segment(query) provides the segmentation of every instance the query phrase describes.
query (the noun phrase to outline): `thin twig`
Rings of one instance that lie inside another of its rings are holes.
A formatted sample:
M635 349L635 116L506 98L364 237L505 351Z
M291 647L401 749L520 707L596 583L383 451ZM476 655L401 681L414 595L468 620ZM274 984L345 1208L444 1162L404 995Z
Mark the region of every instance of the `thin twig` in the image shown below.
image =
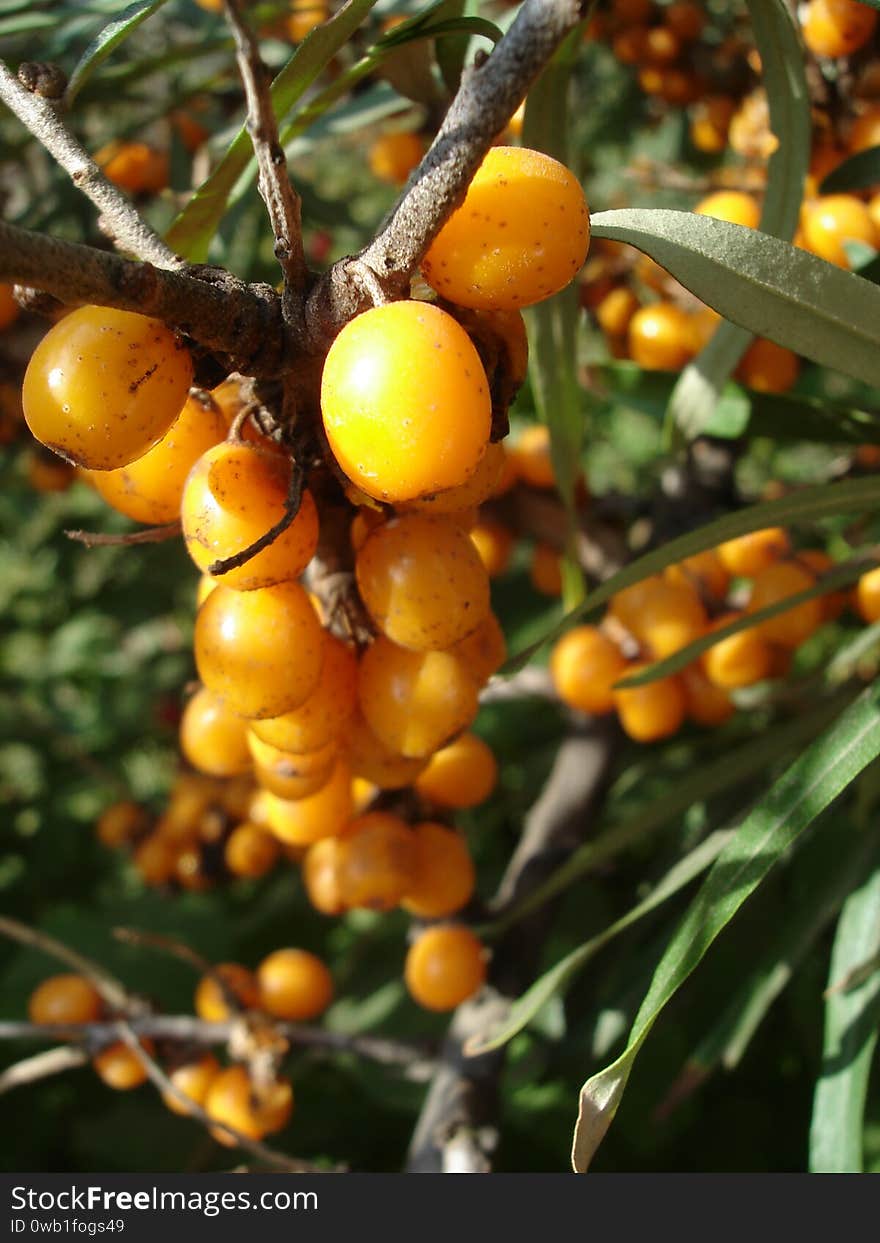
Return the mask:
M501 703L527 698L544 698L555 702L559 699L548 670L543 667L528 666L507 677L499 675L493 676L480 692L480 705Z
M17 1087L41 1080L87 1064L89 1059L87 1054L83 1049L67 1045L44 1051L13 1064L0 1073L0 1095Z
M172 270L182 267L184 263L147 224L134 206L116 186L107 179L99 167L64 124L55 106L47 99L26 89L0 60L0 97L68 174L76 187L84 193L102 214L103 228L121 249L135 257L163 269Z
M73 950L44 932L29 927L10 917L0 915L0 933L21 944L38 949L50 957L64 963L91 981L105 1002L115 1010L137 1010L137 1002L121 984L98 964Z
M164 542L181 534L181 522L177 520L170 523L150 527L139 531L123 533L108 533L94 532L78 529L67 529L63 532L67 538L83 544L87 547L143 545Z
M225 13L235 41L237 63L247 102L247 129L251 139L259 170L258 187L266 206L274 238L274 253L283 273L282 311L286 323L295 330L301 318L302 298L308 276L302 238L300 200L288 176L285 153L279 139L277 122L270 91L271 76L261 57L257 41L242 15L239 0L225 0Z
M291 525L298 515L302 499L304 483L304 474L302 469L297 463L291 462L291 471L284 511L281 518L263 535L239 552L212 562L207 568L207 573L213 577L219 577L244 565L272 543Z

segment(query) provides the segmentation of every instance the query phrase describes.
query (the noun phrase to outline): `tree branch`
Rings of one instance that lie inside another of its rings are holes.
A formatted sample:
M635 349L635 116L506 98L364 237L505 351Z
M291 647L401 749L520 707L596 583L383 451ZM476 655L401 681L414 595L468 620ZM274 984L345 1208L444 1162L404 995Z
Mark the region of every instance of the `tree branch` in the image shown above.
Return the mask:
M4 63L0 60L0 97L69 175L74 185L86 195L102 214L102 228L118 247L137 258L167 270L179 269L184 263L147 224L133 205L117 187L106 178L99 167L65 126L52 102L40 95L30 91L12 74Z
M181 534L181 522L177 520L170 523L150 527L132 532L112 533L92 532L80 529L66 529L63 534L71 540L81 543L89 548L101 546L136 546L164 542Z
M307 330L316 350L333 338L345 322L374 302L361 272L373 272L386 297L399 298L408 294L410 277L443 224L462 200L472 178L492 144L520 104L526 92L564 38L584 16L585 5L576 0L525 0L511 26L489 56L464 71L461 85L432 144L376 238L353 260L340 260L315 286L306 305Z
M87 1064L88 1056L83 1049L65 1045L45 1051L20 1061L8 1067L0 1073L0 1095L17 1087L41 1080Z

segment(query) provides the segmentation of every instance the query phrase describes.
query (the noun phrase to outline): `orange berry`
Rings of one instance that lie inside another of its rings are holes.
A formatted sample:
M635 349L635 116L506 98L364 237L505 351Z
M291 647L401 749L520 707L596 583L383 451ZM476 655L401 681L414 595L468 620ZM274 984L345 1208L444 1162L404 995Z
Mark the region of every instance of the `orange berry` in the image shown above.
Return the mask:
M305 1022L317 1017L325 1011L333 999L334 988L331 974L325 964L314 954L298 948L285 948L274 951L261 961L256 973L260 994L260 1007L274 1017L289 1021Z
M562 591L562 557L558 550L546 543L536 543L533 549L529 570L530 582L536 591L545 596L559 596Z
M414 781L414 788L421 797L440 806L460 809L474 807L485 801L491 794L497 782L498 764L490 747L479 736L468 732L461 735L451 743L434 753L425 769Z
M112 142L95 154L95 161L102 169L106 177L117 186L134 194L146 194L157 193L168 186L169 176L169 161L167 153L142 142Z
M664 10L663 19L666 24L681 40L690 42L699 38L705 24L706 15L702 6L690 0L675 0Z
M760 225L760 208L753 196L741 191L724 190L713 193L701 200L694 209L695 213L710 216L717 219L755 229Z
M206 1022L225 1022L234 1016L226 994L231 993L238 1001L241 1009L251 1009L259 1006L259 991L254 973L242 965L235 963L220 963L214 969L214 975L205 975L199 980L194 997L194 1006L197 1016ZM216 977L220 977L227 988L222 988Z
M193 364L189 353L178 345L173 333L160 322L134 313L85 305L70 312L52 326L33 351L23 380L22 397L25 418L35 438L71 463L91 469L109 470L127 465L144 454L166 434L184 405L192 378Z
M440 515L449 515L461 523L460 515L470 511L495 494L505 466L505 448L499 443L489 443L473 474L462 484L407 503L400 508L417 510Z
M854 153L880 145L880 105L875 104L852 121L847 137L847 145L850 151Z
M445 1012L453 1009L476 993L484 984L487 974L486 951L481 941L466 927L459 925L443 925L427 928L416 936L406 955L404 971L405 984L412 998L421 1006L432 1011Z
M544 424L532 424L522 429L508 451L517 476L528 485L539 488L554 488L556 481L550 450L550 429Z
M650 650L656 659L664 659L696 639L705 631L707 623L706 612L697 593L690 584L671 582L667 579L661 579L653 589L646 591L641 609L635 624L634 633Z
M725 150L731 121L736 107L735 100L730 96L707 96L695 102L690 112L690 138L693 145L698 151L709 154L719 154Z
M358 778L366 780L380 789L398 789L411 785L428 764L428 757L406 757L387 747L370 729L359 711L354 719L348 732L347 753L352 771Z
M356 557L356 577L362 600L377 627L394 642L417 651L446 649L470 634L489 612L489 582L487 573L467 533L450 518L411 512L382 525L370 534Z
M336 763L328 780L312 794L292 801L268 793L265 800L266 828L279 840L289 845L304 846L341 832L350 819L353 808L351 786L351 772L348 763L340 759Z
M810 573L817 579L834 568L834 560L823 551L818 549L806 549L797 551L794 559L799 564L805 566ZM832 621L837 619L847 606L848 594L847 590L836 590L820 597L819 601L822 611L822 621Z
M641 304L635 294L627 286L617 286L604 296L595 309L595 317L602 330L610 337L623 337L627 332L631 320Z
M281 716L253 722L252 732L257 738L281 750L301 754L318 750L339 737L355 712L357 704L357 658L353 650L339 638L329 633L325 637L323 662L317 686L301 706Z
M554 644L550 657L550 671L554 686L562 701L575 710L595 715L602 715L612 712L615 706L612 686L625 674L627 662L617 645L600 630L590 625L580 625L570 630Z
M425 141L417 134L410 132L396 132L382 135L371 144L368 154L368 161L371 170L378 179L399 186L404 184L412 171L420 163L425 151Z
M725 690L717 686L706 677L699 664L695 663L686 667L679 676L684 691L687 717L700 726L711 727L721 725L733 715L736 709L734 704Z
M211 1085L221 1070L221 1066L214 1054L206 1053L196 1060L185 1062L168 1073L169 1080L189 1101L198 1106L203 1106ZM163 1102L169 1110L178 1115L187 1116L191 1110L166 1091L162 1096Z
M507 659L507 648L505 636L496 616L490 611L486 618L471 634L449 649L450 654L456 657L466 668L478 686L482 686L492 675L498 671Z
M205 573L214 562L243 551L281 521L285 514L292 464L280 454L246 444L223 441L200 456L187 477L182 496L181 515L186 549L198 567ZM222 575L223 586L245 592L298 578L314 554L318 537L317 511L311 493L305 488L295 520L267 546L243 564Z
M384 812L371 812L351 821L341 837L342 848L339 855L339 882L342 896L347 908L365 907L385 911L396 907L415 881L417 848L415 836L409 825L397 816Z
M676 370L681 369L696 354L697 344L691 316L672 303L658 302L641 308L633 315L628 328L627 341L630 357L643 368Z
M138 844L134 852L133 862L144 883L151 886L159 886L166 885L174 874L177 856L177 851L174 844L157 833L153 833Z
M93 1067L101 1080L108 1086L116 1090L125 1091L140 1087L149 1077L145 1064L135 1051L122 1040L109 1045L98 1053L92 1060ZM152 1055L153 1045L151 1041L145 1038L140 1041L142 1048Z
M859 615L865 622L872 624L880 619L880 568L865 572L858 580L854 592L854 602L855 608Z
M664 24L647 28L645 34L644 43L641 52L641 59L653 66L667 66L677 60L681 52L681 43L674 31Z
M721 639L702 654L701 669L712 684L724 690L729 690L751 685L769 676L773 661L772 650L768 641L758 627L753 627ZM736 619L737 614L731 613L717 618L713 624L713 629L718 629Z
M427 757L469 726L478 711L477 687L465 665L451 653L443 651L415 652L401 647L381 636L367 650L361 659L359 675L359 700L362 713L371 730L391 750L407 757Z
M362 506L358 510L351 522L350 531L350 541L353 552L358 552L370 533L377 527L383 524L385 520L385 514L380 510Z
M463 203L447 220L429 248L422 264L422 276L442 296L459 305L478 308L513 310L540 302L567 286L585 262L590 240L589 208L580 185L569 169L546 154L521 147L491 147L470 183Z
M859 241L873 247L878 246L878 234L866 205L854 196L845 194L819 196L805 205L802 212L803 244L807 250L838 266L849 269L851 264L844 246L844 241Z
M205 687L200 687L184 706L179 728L180 750L191 765L199 771L213 776L226 777L246 772L253 766L247 743L247 721L231 713L222 701Z
M659 574L650 576L612 595L607 611L633 635L637 633L638 621L645 602L664 580Z
M650 742L670 737L678 731L685 718L686 704L684 690L680 680L675 676L658 679L645 685L631 688L620 688L613 691L614 704L622 727L629 737L639 742ZM643 663L630 664L627 674L634 674L647 666Z
M256 825L244 821L235 827L229 835L224 846L224 864L233 875L243 877L256 878L265 875L276 863L279 853L278 843L272 835Z
M736 377L748 387L760 392L782 393L787 392L797 380L800 368L799 360L796 354L766 338L757 338L749 347L740 362L736 370Z
M147 809L132 800L120 800L107 807L101 814L96 824L96 836L106 846L115 848L130 843L144 832L149 825L150 819Z
M345 474L369 496L397 504L461 485L474 473L489 441L491 410L489 386L480 358L468 335L452 316L427 302L401 301L370 309L350 320L335 339L325 360L321 385L321 404L324 424L331 450Z
M768 528L748 533L725 542L718 546L715 551L723 566L732 577L752 577L787 554L790 549L790 543L787 533L781 528Z
M324 914L331 916L342 914L346 908L340 879L341 861L344 851L344 843L337 837L326 837L307 847L302 863L301 877L308 899L314 908Z
M515 542L515 537L512 531L502 523L491 519L486 519L480 521L469 533L469 537L474 545L486 571L490 578L501 577L509 566Z
M212 1081L205 1098L204 1109L215 1122L228 1125L250 1139L259 1140L265 1135L284 1129L292 1114L294 1103L293 1091L289 1079L280 1077L270 1084L259 1088L252 1080L243 1066L235 1065L222 1070ZM233 1148L237 1142L227 1133L219 1129L211 1131L217 1142Z
M454 914L467 904L474 891L476 879L474 865L465 838L455 830L442 824L424 822L414 826L413 833L416 845L416 864L414 880L401 902L401 906L412 915L424 919L437 919Z
M701 595L706 594L718 600L722 600L726 594L731 576L722 564L714 550L706 550L685 559L681 562L667 567L664 571L664 576L668 582L689 587Z
M614 37L611 44L613 55L621 64L630 65L638 65L644 57L648 34L648 28L641 25L633 25L618 32Z
M815 576L791 560L774 564L759 572L754 579L748 609L753 612L780 602L790 596L815 586ZM810 636L821 624L823 611L821 599L815 598L792 607L772 618L760 623L759 629L766 640L787 648L796 648Z
M282 20L281 34L294 43L299 43L315 28L328 20L331 15L329 5L322 0L291 0L291 13Z
M203 603L196 616L194 635L194 657L201 681L235 713L254 719L277 717L300 706L316 688L320 675L325 633L304 589L297 583L286 582L243 593L220 585Z
M95 1022L100 1019L103 1011L103 1002L100 994L93 984L84 977L72 973L55 975L46 979L31 993L28 1003L28 1017L33 1024L57 1024L72 1025Z
M878 14L857 0L811 0L805 10L802 22L802 35L807 46L816 56L834 58L852 55L867 43L875 32Z

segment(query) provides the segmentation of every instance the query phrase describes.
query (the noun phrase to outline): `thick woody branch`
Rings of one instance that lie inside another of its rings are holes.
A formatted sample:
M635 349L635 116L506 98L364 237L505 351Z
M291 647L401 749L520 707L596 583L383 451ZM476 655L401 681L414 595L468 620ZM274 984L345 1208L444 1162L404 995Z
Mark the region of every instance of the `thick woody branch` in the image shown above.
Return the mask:
M39 288L70 305L92 303L153 316L186 335L203 348L221 357L230 367L260 377L272 378L280 372L284 351L284 335L278 296L269 286L247 285L221 270L206 268L170 271L76 243L63 241L0 222L0 281Z
M308 276L304 253L301 228L301 203L287 175L286 157L279 140L277 122L269 88L270 75L261 57L256 39L241 14L240 0L226 0L225 11L235 41L237 61L247 103L247 124L259 170L258 187L266 205L275 241L274 252L282 271L284 282L282 304L285 320L294 330L301 319L303 294Z
M577 0L525 0L513 24L488 57L464 71L460 88L432 144L376 238L353 260L341 260L318 282L308 300L306 310L308 333L315 344L328 341L348 320L375 301L363 273L372 273L387 297L400 298L408 293L410 277L446 220L462 200L472 178L495 139L513 115L531 85L566 36L584 16L585 5Z
M119 189L108 180L95 162L66 127L53 103L41 95L29 91L0 61L0 97L68 174L76 187L84 193L102 214L101 227L121 250L163 269L173 270L183 265L183 260L172 251L141 217L138 211Z

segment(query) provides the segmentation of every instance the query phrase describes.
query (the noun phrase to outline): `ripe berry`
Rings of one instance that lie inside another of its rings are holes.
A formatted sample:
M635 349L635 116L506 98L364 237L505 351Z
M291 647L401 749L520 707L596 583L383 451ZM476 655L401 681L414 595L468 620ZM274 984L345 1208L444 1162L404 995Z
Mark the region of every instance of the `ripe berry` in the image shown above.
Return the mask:
M878 246L878 234L866 205L851 194L824 195L804 205L801 222L804 247L820 257L843 268L850 268L851 264L844 246L845 241L859 241L873 247Z
M702 670L712 684L725 690L729 690L751 685L769 676L772 668L773 654L767 638L760 631L760 627L752 627L720 640L702 654L701 661ZM737 615L732 613L717 618L713 624L713 629L720 628L734 620Z
M404 301L377 307L356 316L342 329L329 350L322 375L321 402L324 425L332 452L345 474L369 496L396 504L461 485L474 473L489 441L491 409L489 386L479 355L464 329L449 314L428 303Z
M402 907L414 916L425 919L441 918L454 914L467 904L473 894L476 880L474 866L465 838L453 829L441 824L426 822L414 825L413 834L416 846L416 860L414 880L401 901Z
M532 424L522 429L508 452L517 476L528 485L538 488L555 488L556 480L551 457L549 428L542 424Z
M468 535L451 518L410 512L375 529L364 543L356 558L356 576L361 597L376 626L395 643L417 651L445 650L471 633L489 612L489 577Z
M355 711L357 704L357 659L352 649L345 643L331 634L327 634L324 645L324 655L318 685L301 706L284 715L255 722L252 729L257 738L280 749L300 754L317 750L339 737Z
M859 578L854 591L854 603L856 610L865 622L871 624L880 619L880 568L866 572Z
M332 775L337 755L336 743L332 742L313 752L298 755L275 748L259 739L253 732L249 730L248 743L254 758L254 776L260 786L283 800L297 801L310 796L322 789Z
M691 318L687 313L670 302L658 302L643 307L634 314L629 325L627 339L630 357L642 367L665 370L680 370L696 353L697 343Z
M228 705L231 711L250 718L275 718L300 706L316 688L320 673L325 633L305 591L298 583L286 582L243 593L221 585L203 602L196 617L194 633L194 657L201 681Z
M465 667L478 686L483 686L487 680L501 668L507 658L507 646L504 634L496 616L491 610L484 620L472 633L449 649L449 653L457 658Z
M373 812L358 817L347 826L341 838L338 875L341 894L347 908L363 907L384 911L394 909L415 881L417 848L415 836L409 825L397 816L384 812Z
M411 132L396 132L382 135L371 144L368 154L368 161L371 170L377 178L394 185L403 185L414 168L419 164L425 151L424 140L418 135Z
M149 1077L145 1064L135 1051L121 1040L107 1046L93 1058L92 1065L99 1077L107 1086L120 1091L132 1090L142 1085ZM152 1042L147 1039L141 1039L141 1045L149 1054L153 1052Z
M562 575L562 560L559 551L551 545L540 542L534 545L529 566L529 578L534 589L542 595L553 597L561 595L563 582Z
M686 706L684 691L680 680L674 676L659 679L641 686L613 690L614 702L622 728L634 740L640 742L651 742L669 737L676 733L684 721ZM631 664L627 672L632 675L647 666L643 664Z
M739 191L718 191L704 198L694 209L695 213L709 216L724 221L755 229L760 224L760 208L756 200L749 194Z
M786 532L781 528L767 528L748 533L725 542L718 546L715 551L723 566L732 577L753 577L763 569L777 561L790 550L790 542Z
M347 736L346 751L353 774L362 780L366 780L380 789L401 789L413 783L429 762L427 757L406 757L386 746L373 732L364 719L359 710L350 725Z
M705 550L664 569L664 578L669 582L679 585L687 585L701 596L707 595L719 601L726 595L730 579L730 575L721 562L714 550Z
M464 201L443 226L424 258L421 270L426 281L444 297L461 306L489 309L517 309L542 301L567 286L585 262L590 240L589 209L580 184L568 168L544 153L522 147L492 147L469 185Z
M259 992L255 976L249 969L238 963L221 963L214 968L214 975L206 975L201 978L194 994L194 1008L198 1017L208 1022L225 1022L233 1016L225 991L214 976L219 976L233 996L238 999L242 1009L250 1009L259 1006Z
M197 1106L203 1106L210 1087L221 1070L221 1066L214 1054L206 1053L196 1060L188 1061L169 1072L168 1076L173 1085L190 1101ZM162 1095L163 1102L169 1110L176 1114L185 1116L191 1112L187 1107L167 1092Z
M141 835L149 825L149 815L144 807L130 800L121 800L110 805L101 813L96 825L96 836L106 846L113 848L128 844Z
M153 833L139 843L133 854L133 862L144 883L150 886L162 886L167 884L174 874L177 852L175 845L157 833Z
M304 846L341 832L352 816L351 772L347 762L339 759L328 780L314 793L296 800L288 800L269 793L265 799L266 827L277 839L289 845Z
M783 393L788 391L797 380L800 368L799 360L796 354L766 338L758 338L749 347L737 367L736 377L746 386L760 392Z
M874 33L878 18L877 13L856 0L810 0L803 15L802 32L805 44L816 56L834 58L852 55L867 43Z
M706 727L714 727L722 724L735 713L735 706L725 690L711 682L706 676L698 662L685 668L679 676L684 691L687 717L697 724Z
M261 1008L274 1017L289 1021L303 1022L316 1018L326 1010L333 998L333 980L328 968L317 956L302 949L284 948L269 954L259 965L256 971Z
M439 806L460 809L478 806L491 795L498 779L498 763L490 747L475 734L469 732L462 734L450 744L434 753L423 772L415 779L414 786L418 794Z
M439 515L451 515L462 525L461 515L474 509L495 494L505 468L506 454L502 442L489 443L473 474L461 484L407 503L401 507L405 510L412 509Z
M294 1101L292 1086L287 1078L280 1077L268 1085L259 1087L253 1082L244 1066L234 1065L223 1070L214 1078L208 1090L204 1104L205 1110L215 1122L228 1125L252 1140L260 1140L264 1135L282 1130L292 1116ZM234 1147L237 1141L219 1128L211 1133L218 1143Z
M671 582L665 578L646 590L638 617L634 625L634 633L648 647L655 658L664 659L696 639L704 632L707 622L705 610L694 588L689 584Z
M246 821L236 826L231 832L224 845L224 862L229 872L236 876L254 878L263 876L275 865L279 854L279 845L272 835L256 825Z
M626 334L633 316L639 308L640 304L635 294L627 286L619 286L611 289L599 303L595 310L595 317L601 329L608 337L622 337Z
M106 177L115 185L134 194L148 194L157 193L167 187L169 178L169 161L167 153L142 142L112 142L95 154L95 161L102 169Z
M815 586L815 575L792 561L784 561L768 567L755 576L748 606L749 611L753 612L780 602L790 596ZM761 623L758 628L767 641L792 649L804 642L819 626L823 619L822 602L818 597L797 605Z
M340 880L341 859L344 853L344 846L338 837L327 837L316 842L307 849L302 862L301 876L308 899L315 909L328 916L334 916L344 913L346 906Z
M222 701L205 687L200 687L187 702L183 710L179 730L180 749L185 758L199 771L213 776L226 777L250 771L252 764L251 754L247 744L247 721L231 713Z
M512 531L502 523L491 519L483 519L469 531L469 537L474 545L486 571L490 579L502 576L508 569L515 544L515 537Z
M554 686L562 701L575 710L595 715L609 714L614 708L613 685L625 674L627 662L617 645L602 632L593 626L581 625L570 630L555 643L550 656L550 671Z
M177 342L172 332L158 321L138 314L86 305L68 313L47 332L33 352L24 377L22 395L25 418L34 437L71 463L91 469L109 470L127 465L144 454L166 434L185 403L193 372L191 356Z
M452 1010L477 992L485 981L487 972L486 951L481 941L466 927L459 925L444 925L425 929L414 940L406 955L404 977L407 989L415 1001L424 1008L439 1012Z
M28 1002L28 1017L33 1024L63 1024L68 1025L95 1022L101 1017L103 1006L101 995L90 981L76 974L60 974L44 980L32 993Z

